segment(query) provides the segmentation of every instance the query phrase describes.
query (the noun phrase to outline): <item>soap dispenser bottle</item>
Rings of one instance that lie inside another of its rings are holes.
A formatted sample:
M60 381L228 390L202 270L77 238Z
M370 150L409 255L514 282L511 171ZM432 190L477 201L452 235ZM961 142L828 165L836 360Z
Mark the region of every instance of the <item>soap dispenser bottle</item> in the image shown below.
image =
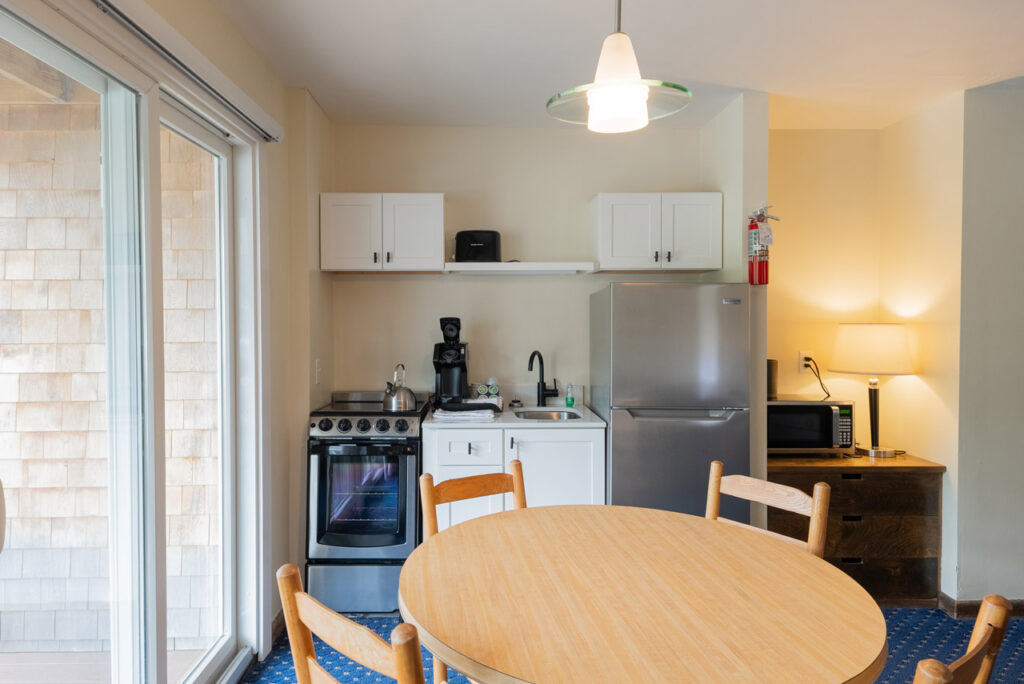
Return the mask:
M574 407L575 401L573 384L569 383L566 385L565 406L570 408Z

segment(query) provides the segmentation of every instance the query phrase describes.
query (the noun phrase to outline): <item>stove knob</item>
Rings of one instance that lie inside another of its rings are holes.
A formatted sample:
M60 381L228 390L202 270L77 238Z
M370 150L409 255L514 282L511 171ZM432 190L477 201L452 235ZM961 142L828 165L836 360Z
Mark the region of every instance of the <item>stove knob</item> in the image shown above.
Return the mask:
M326 432L330 430L333 425L333 421L328 418L324 418L319 421L318 426L321 431Z
M348 419L341 419L338 423L338 430L341 432L348 432L352 427L352 422Z
M376 421L375 427L376 431L382 433L387 432L390 428L390 424L388 420L381 418Z
M369 420L363 418L358 420L356 427L359 432L364 433L370 430L371 425Z
M398 419L395 423L395 428L396 432L401 433L406 432L409 428L408 422L404 419Z

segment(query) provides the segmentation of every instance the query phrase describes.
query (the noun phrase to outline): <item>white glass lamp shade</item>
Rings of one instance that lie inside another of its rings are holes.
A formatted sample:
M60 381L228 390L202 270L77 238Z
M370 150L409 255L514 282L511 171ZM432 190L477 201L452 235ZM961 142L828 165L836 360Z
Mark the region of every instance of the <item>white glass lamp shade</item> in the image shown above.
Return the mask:
M834 372L871 375L906 375L915 373L906 328L899 324L839 324L834 349L829 369Z
M587 125L591 131L605 133L617 133L633 131L645 127L649 121L647 103L650 88L641 81L640 72L631 40L626 34L619 32L608 35L603 43L596 71L593 87L585 93L589 109Z

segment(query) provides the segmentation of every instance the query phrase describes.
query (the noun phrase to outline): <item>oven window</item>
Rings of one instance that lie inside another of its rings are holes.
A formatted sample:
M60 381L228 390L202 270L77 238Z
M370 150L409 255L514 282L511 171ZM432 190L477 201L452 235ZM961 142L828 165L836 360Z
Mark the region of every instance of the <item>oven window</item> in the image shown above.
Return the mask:
M405 544L410 531L407 511L416 501L407 501L410 495L410 478L415 478L416 448L408 445L354 443L328 446L319 452L319 464L317 502L317 541L321 544L338 547L385 547Z
M401 516L399 510L399 492L400 486L399 457L391 455L333 457L330 461L328 477L329 485L329 507L325 530L332 533L351 534L398 534Z

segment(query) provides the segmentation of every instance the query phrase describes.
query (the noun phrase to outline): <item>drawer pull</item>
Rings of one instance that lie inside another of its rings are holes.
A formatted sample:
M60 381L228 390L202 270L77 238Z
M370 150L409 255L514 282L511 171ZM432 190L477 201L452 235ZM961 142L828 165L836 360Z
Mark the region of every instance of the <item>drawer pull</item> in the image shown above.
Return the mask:
M467 444L467 454L472 455L472 443L470 442L468 443Z
M847 480L858 480L862 479L862 473L842 473L840 478Z
M859 522L863 520L861 515L842 515L842 521L847 522Z
M859 557L844 557L840 559L840 563L844 565L859 565L863 564L863 559Z

